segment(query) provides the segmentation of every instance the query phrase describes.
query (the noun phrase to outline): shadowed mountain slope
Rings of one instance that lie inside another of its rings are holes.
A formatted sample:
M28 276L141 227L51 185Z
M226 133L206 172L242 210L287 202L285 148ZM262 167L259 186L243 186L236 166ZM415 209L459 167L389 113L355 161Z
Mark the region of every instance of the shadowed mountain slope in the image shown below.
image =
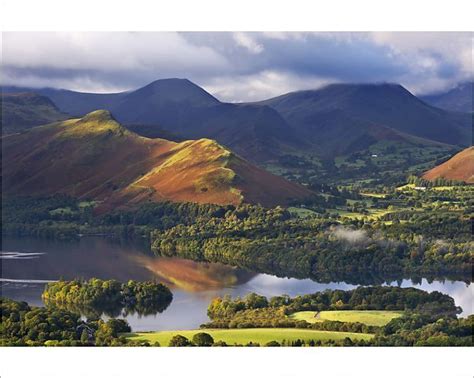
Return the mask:
M422 98L424 101L434 106L447 110L461 112L473 112L474 108L473 104L474 102L473 98L474 88L474 82L464 82L466 83L461 83L454 88L448 91L432 95L424 96Z
M49 98L33 93L12 93L10 94L2 94L0 101L1 114L0 125L2 130L2 134L9 134L19 132L37 126L65 119L67 118L66 114L61 113L55 105Z
M318 90L303 91L291 93L261 102L258 104L267 105L277 110L301 138L317 143L324 140L323 153L348 152L354 148L366 147L362 144L370 144L377 140L403 140L410 141L410 136L448 144L461 145L469 145L470 119L468 115L447 112L424 103L401 86L394 84L333 84Z

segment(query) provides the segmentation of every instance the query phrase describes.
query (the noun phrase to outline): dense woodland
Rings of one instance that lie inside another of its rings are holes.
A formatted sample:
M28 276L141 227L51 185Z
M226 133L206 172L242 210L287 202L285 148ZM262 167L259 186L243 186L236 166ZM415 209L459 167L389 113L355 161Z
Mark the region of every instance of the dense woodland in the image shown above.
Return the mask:
M74 240L82 234L101 234L144 241L156 255L183 257L200 261L218 262L281 276L310 277L319 281L341 281L370 284L403 278L444 278L471 281L473 249L471 234L470 210L473 204L471 186L452 186L442 190L390 190L375 187L373 193L366 194L361 189L318 186L327 198L285 209L278 207L270 209L253 205L225 206L167 202L143 205L134 210L118 210L100 215L94 213L94 202L79 201L63 196L43 198L5 199L3 214L4 218L3 235L29 235Z
M352 225L342 226L338 223L319 218L295 219L282 209L265 210L260 208L240 207L221 218L210 217L198 220L190 226L179 225L165 231L155 230L151 235L153 252L166 256L175 256L228 264L275 274L302 277L350 278L353 274L376 273L381 275L428 274L457 273L468 277L471 271L472 245L468 240L464 241L462 234L459 242L451 240L442 241L424 235L423 224L416 225L419 233L415 233L406 225L396 225L398 237L392 237L380 227L368 225L361 228ZM455 232L460 233L467 225L459 224Z
M100 319L90 319L83 321L80 314L57 308L43 308L33 307L24 302L18 302L1 297L0 302L1 315L0 334L0 345L5 346L99 346L139 345L142 343L134 343L120 336L121 333L130 332L130 326L123 319L110 319L105 322Z

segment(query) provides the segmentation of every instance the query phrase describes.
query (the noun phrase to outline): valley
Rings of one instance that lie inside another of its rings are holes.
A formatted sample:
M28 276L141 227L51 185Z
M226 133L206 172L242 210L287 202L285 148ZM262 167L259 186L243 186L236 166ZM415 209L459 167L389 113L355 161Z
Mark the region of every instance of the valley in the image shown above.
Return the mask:
M2 102L7 114L2 123L2 265L2 295L14 301L27 301L28 305L3 299L2 305L17 323L26 321L21 312L51 319L62 315L87 331L77 335L68 324L66 340L36 332L21 334L9 323L10 345L79 345L241 346L469 345L467 328L472 320L472 266L473 248L471 228L474 168L471 143L472 115L430 105L398 84L334 84L315 90L293 92L256 103L224 103L187 79L161 79L133 91L107 94L80 93L66 90L5 87ZM166 300L151 304L154 291L168 294Z

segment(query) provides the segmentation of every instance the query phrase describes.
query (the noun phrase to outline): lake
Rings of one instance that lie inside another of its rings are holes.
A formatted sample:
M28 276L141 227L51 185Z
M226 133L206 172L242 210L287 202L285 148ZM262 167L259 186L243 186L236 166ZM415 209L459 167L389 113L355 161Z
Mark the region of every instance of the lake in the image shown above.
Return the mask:
M209 320L206 314L208 304L215 297L227 294L234 296L243 296L250 292L268 296L287 294L291 296L307 294L328 289L351 289L357 287L343 282L318 283L308 279L282 278L266 274L260 274L220 264L210 263L200 263L184 259L156 257L144 249L130 243L118 243L101 237L85 237L76 242L65 242L27 238L3 238L0 259L2 270L0 285L1 295L16 300L25 301L34 306L42 306L41 294L46 282L60 279L87 278L115 279L120 281L135 280L157 280L166 284L171 288L174 297L170 306L161 314L145 316L132 315L125 317L134 331L193 329ZM473 313L474 290L472 285L459 281L428 281L424 279L419 283L414 283L410 280L388 283L393 286L414 287L428 291L439 291L453 297L457 305L463 308L462 317Z

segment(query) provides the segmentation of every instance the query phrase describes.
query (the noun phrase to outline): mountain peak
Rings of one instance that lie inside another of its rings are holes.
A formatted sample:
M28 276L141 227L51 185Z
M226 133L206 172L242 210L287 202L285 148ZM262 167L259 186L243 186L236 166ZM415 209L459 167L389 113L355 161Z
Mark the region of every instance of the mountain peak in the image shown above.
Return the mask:
M147 86L168 85L189 85L196 86L196 85L186 78L167 78L163 79L159 79L155 80L147 85Z
M115 119L109 111L105 110L97 110L87 114L74 122L67 124L67 129L66 127L64 136L84 136L88 135L90 136L100 134L112 134L120 136L127 134L133 134L129 131L118 122Z
M170 78L168 79L162 79L156 80L149 84L131 93L130 96L151 96L155 98L155 100L166 99L166 101L177 102L184 101L193 104L212 104L219 103L219 101L205 90L192 82L188 79L176 78Z
M95 121L96 122L102 122L115 121L115 120L112 115L108 110L99 109L91 112L82 117L81 120L85 122Z

